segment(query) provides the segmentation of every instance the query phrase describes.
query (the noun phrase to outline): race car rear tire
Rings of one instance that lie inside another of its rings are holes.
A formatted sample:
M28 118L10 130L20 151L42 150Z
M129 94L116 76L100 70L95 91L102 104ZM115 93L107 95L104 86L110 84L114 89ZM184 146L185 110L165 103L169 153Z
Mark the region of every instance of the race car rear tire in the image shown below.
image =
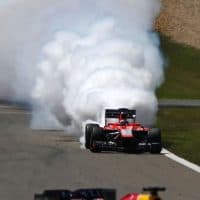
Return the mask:
M156 144L152 143L150 147L150 153L155 154L160 154L160 153L162 149L162 145L159 143L154 143Z
M85 146L88 150L90 147L90 145L91 135L93 127L99 127L99 125L97 124L86 124L85 129Z
M158 128L151 128L149 132L148 139L149 142L161 142L161 130Z
M158 128L153 128L151 129L150 129L148 137L148 141L150 144L150 153L157 154L159 154L161 152L162 148L161 133L160 129Z
M102 139L102 129L98 126L94 126L92 129L92 131L90 139L90 151L93 152L98 153L96 152L101 152L101 148L100 150L99 148L96 144L96 141L101 141Z

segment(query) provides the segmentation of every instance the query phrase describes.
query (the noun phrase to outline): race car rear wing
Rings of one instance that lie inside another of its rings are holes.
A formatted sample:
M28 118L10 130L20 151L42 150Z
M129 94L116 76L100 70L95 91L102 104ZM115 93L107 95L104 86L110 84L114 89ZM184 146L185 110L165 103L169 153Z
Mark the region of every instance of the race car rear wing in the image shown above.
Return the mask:
M121 108L119 109L106 109L105 112L105 124L111 123L115 123L119 122L120 115L122 112L127 115L127 120L131 123L135 122L136 114L136 110L130 110L125 108Z
M118 109L106 109L105 112L105 118L119 118L119 117L122 112L128 116L128 118L135 118L136 114L136 110L130 110L125 108L122 108Z

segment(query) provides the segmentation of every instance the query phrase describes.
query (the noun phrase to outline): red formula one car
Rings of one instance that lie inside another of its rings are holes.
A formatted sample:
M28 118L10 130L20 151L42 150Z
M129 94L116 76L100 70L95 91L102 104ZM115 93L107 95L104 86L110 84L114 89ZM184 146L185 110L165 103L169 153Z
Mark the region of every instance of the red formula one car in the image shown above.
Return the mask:
M160 153L162 148L161 137L161 133L160 129L156 128L149 128L145 127L138 123L136 123L136 110L131 110L123 108L118 109L105 109L105 126L101 127L97 124L86 124L85 129L85 147L92 152L111 151L116 151L135 152L148 151L152 153Z

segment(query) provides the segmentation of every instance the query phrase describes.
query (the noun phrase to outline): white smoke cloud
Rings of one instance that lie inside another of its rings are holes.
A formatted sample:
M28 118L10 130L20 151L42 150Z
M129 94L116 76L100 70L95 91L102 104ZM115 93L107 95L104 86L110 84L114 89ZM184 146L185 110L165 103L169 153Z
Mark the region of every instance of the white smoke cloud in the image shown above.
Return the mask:
M159 12L160 6L160 0L100 0L74 0L58 1L54 0L34 1L13 0L0 8L0 24L3 30L0 42L5 48L0 49L1 66L0 81L0 98L11 98L33 102L36 107L36 111L33 118L32 126L39 128L66 128L69 133L73 132L80 134L82 123L88 120L100 121L102 110L108 107L114 108L125 107L137 109L138 120L148 124L153 122L157 108L157 101L155 95L155 90L163 80L163 63L159 48L159 39L153 31L153 25L155 18Z

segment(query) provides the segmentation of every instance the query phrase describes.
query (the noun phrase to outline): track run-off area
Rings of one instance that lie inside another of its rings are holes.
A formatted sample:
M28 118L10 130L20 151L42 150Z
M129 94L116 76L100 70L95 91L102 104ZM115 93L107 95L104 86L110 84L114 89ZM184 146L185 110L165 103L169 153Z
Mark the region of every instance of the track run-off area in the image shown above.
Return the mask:
M33 199L34 193L41 192L46 189L65 189L92 188L109 188L116 189L118 199L125 194L131 192L140 192L143 186L164 186L167 188L166 192L160 194L164 200L196 200L200 199L199 187L200 183L200 173L194 171L174 161L167 157L163 153L159 155L152 155L148 153L138 154L112 153L113 152L96 154L80 148L79 139L71 136L64 132L60 131L36 130L31 130L29 127L31 116L31 112L13 107L1 105L0 108L0 159L1 163L0 168L0 195L1 199L10 200L16 199L21 200Z

